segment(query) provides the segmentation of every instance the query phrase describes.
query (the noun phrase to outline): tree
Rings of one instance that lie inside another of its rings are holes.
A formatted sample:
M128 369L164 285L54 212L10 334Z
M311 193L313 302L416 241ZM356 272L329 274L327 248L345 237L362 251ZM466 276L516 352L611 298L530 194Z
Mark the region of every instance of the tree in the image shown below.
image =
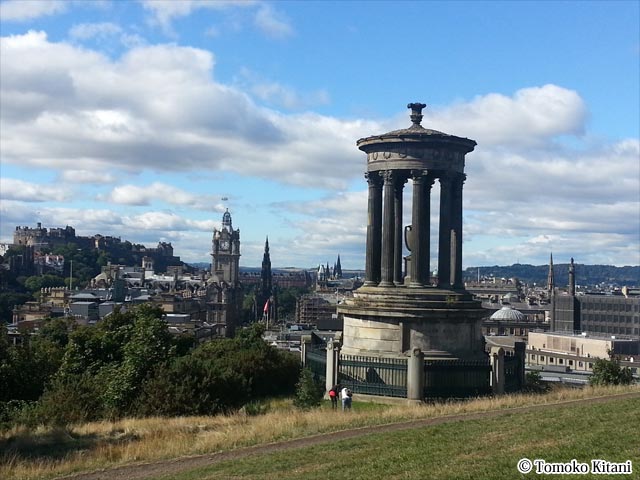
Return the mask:
M27 277L24 284L27 289L33 293L40 292L41 288L54 287L60 287L65 285L65 281L62 277L57 275L45 274L46 275L33 276Z
M593 365L593 372L589 380L590 385L628 385L632 383L633 379L631 371L628 367L622 367L620 364L620 360L610 352L610 359L597 359Z
M13 308L16 306L21 305L32 299L31 295L27 293L15 292L6 292L0 293L0 323L6 322L7 323L11 323L13 315Z
M318 407L322 402L324 391L323 386L316 381L310 369L304 368L301 373L299 380L296 386L296 394L293 402L296 407L305 410Z
M7 342L5 333L0 333L0 401L19 400L36 400L41 396L49 382L60 366L65 348L50 338L43 336L24 333L20 344L14 346Z
M120 364L109 369L108 379L104 395L105 405L112 416L120 416L129 412L131 406L139 393L142 382L157 366L165 363L172 354L172 339L165 321L160 319L162 311L147 304L143 304L135 309L135 318L130 339L123 347L123 359Z

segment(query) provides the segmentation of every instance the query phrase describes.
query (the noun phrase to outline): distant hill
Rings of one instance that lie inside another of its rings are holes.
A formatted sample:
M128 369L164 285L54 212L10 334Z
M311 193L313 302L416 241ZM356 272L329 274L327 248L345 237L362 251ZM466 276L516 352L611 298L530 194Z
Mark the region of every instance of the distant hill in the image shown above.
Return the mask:
M619 267L607 265L593 265L575 264L576 280L576 285L595 285L602 284L618 286L640 286L640 266L629 266ZM472 280L477 279L479 267L481 276L494 276L498 278L516 278L525 283L546 284L549 266L545 265L514 264L510 266L493 266L471 267L464 270L463 274L466 279ZM563 286L568 284L568 278L569 264L554 264L554 277L556 286Z
M593 265L575 264L576 276L576 285L597 285L601 284L619 286L640 286L640 266L627 266L619 267L608 265ZM498 278L516 278L525 283L531 284L535 283L547 285L548 265L514 264L510 266L492 266L470 267L464 270L463 274L466 280L477 279L479 267L481 276L494 276ZM569 263L554 264L555 285L560 287L568 284L568 277ZM194 263L190 266L202 269L210 269L210 263ZM241 267L242 272L260 272L260 267ZM356 271L363 277L365 271ZM273 271L286 270L273 268Z

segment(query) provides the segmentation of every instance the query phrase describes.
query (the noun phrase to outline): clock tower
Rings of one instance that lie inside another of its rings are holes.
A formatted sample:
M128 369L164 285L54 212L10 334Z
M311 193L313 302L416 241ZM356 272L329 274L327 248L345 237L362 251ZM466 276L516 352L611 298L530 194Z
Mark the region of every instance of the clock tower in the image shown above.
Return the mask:
M223 215L221 229L213 228L211 276L208 282L208 323L216 325L216 330L228 337L232 337L235 332L235 328L239 321L242 303L242 290L239 280L240 234L239 229L233 230L231 215L227 209Z
M239 229L233 230L231 215L227 209L223 216L221 230L214 228L212 244L212 256L211 273L213 280L219 283L223 282L234 285L238 283L239 273L240 243L240 233Z

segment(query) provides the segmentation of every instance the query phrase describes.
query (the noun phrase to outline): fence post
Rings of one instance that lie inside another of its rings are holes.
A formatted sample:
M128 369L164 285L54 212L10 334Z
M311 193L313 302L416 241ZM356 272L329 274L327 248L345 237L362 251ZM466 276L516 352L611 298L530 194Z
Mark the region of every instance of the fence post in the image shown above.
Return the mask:
M494 394L504 394L505 388L505 353L503 347L491 347L491 382L492 390Z
M411 401L422 401L424 397L424 353L418 348L413 348L407 364L407 399Z
M521 389L525 386L525 372L526 350L526 342L514 342L514 355L518 360L517 364L517 368L518 388Z
M327 343L326 356L325 390L328 392L333 386L337 384L339 363L340 343L332 340Z
M303 368L307 366L306 358L307 356L307 352L311 347L312 338L311 335L303 335L301 338L301 361Z

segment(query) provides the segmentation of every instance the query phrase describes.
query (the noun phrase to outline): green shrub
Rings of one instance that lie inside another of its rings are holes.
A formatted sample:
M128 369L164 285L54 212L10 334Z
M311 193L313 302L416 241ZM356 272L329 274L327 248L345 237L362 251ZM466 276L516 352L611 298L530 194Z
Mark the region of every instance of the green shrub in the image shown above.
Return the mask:
M546 392L550 389L548 384L542 380L540 372L536 371L530 371L526 373L525 385L523 391L527 392L536 393L542 393Z
M102 396L103 382L100 376L95 376L86 373L55 378L37 404L37 418L40 423L59 425L65 425L96 420L104 417L104 410Z
M21 400L12 400L7 402L0 402L0 430L7 429L15 425L35 426L39 421L37 411L38 407L37 402Z
M301 373L299 380L296 386L296 394L293 402L295 406L301 409L306 410L320 406L324 395L324 387L318 382L314 378L313 374L310 369L304 368Z
M186 356L174 360L170 365L161 367L143 383L141 393L135 404L135 414L143 416L155 415L166 416L195 415L210 415L227 412L239 409L249 398L249 391L246 380L237 373L230 370L223 370L214 360L193 356Z
M612 355L610 359L599 359L594 362L592 374L589 380L590 385L627 385L632 383L633 379L631 371L628 367L622 367L618 358L617 358Z
M242 409L247 416L257 416L266 414L269 410L269 405L265 403L258 401L254 400L244 405Z

